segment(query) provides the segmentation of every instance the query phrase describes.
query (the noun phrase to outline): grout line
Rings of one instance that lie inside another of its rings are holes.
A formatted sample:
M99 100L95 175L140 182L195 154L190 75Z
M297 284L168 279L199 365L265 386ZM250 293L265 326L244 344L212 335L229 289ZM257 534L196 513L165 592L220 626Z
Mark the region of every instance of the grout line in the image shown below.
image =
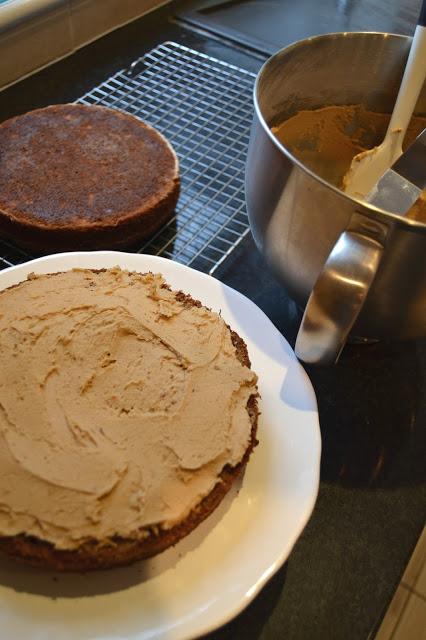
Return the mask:
M412 587L407 583L401 580L400 586L404 587L407 591L414 594L423 600L426 601L426 595L418 591L415 587L416 586Z
M394 591L391 601L387 607L378 626L370 632L367 640L372 640L377 637L383 640L391 640L401 617L410 598L410 593L408 589L400 583ZM400 612L399 610L399 603L395 602L399 593L399 599L404 603Z
M409 592L409 595L404 604L391 634L390 635L389 640L393 640L398 629L399 628L409 603L413 596L413 593L410 588L400 583L400 586L404 589Z
M415 595L425 602L426 602L426 596L419 592L415 590L413 590L413 594Z

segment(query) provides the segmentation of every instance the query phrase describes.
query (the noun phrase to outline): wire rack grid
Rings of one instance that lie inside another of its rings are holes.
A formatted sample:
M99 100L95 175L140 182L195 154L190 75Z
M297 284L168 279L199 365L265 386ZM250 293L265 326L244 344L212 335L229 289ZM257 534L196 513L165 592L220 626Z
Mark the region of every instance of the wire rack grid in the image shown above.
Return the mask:
M162 229L141 246L137 248L138 252L164 256L211 274L215 271L249 231L244 196L244 170L252 113L251 105L254 74L173 42L168 42L161 45L83 96L77 102L89 105L102 105L119 109L140 117L163 133L172 144L179 158L181 179L181 192L174 216ZM2 240L0 246L0 269L23 262L34 257Z

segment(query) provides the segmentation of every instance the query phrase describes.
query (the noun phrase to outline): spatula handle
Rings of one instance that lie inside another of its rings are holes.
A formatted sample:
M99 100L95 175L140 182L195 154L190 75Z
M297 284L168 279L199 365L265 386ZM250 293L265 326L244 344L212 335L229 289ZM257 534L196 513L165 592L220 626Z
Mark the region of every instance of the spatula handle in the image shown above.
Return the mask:
M419 96L423 86L426 75L426 0L423 0L420 14L403 77L391 119L389 124L388 133L393 132L391 137L393 145L395 149L400 148L399 152L392 154L395 159L402 151L402 142Z

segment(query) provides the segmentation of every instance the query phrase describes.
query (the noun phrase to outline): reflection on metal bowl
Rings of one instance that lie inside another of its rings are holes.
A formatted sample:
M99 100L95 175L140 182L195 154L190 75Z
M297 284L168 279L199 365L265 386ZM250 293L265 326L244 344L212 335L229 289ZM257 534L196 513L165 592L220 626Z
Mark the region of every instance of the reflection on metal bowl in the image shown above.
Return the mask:
M361 105L374 112L391 113L410 46L409 37L377 33L338 33L306 39L282 50L269 59L259 73L254 91L255 113L246 167L246 200L252 232L258 247L275 273L296 301L306 308L296 346L299 357L307 362L327 364L335 361L349 336L368 338L402 338L426 335L426 272L423 263L426 247L426 223L397 216L348 196L304 164L272 134L271 128L302 110L334 105ZM426 115L426 87L424 87L416 107L416 115Z

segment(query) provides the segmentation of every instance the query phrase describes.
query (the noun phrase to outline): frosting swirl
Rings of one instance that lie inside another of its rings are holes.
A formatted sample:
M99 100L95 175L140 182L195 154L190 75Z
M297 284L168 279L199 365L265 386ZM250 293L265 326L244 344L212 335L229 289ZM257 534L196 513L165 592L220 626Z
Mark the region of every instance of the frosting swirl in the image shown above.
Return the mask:
M113 536L132 538L146 535L144 528L156 525L169 527L181 521L214 487L224 466L239 464L250 440L251 422L245 405L252 394L256 393L256 375L237 359L228 328L220 316L205 308L190 305L171 292L160 275L130 273L116 268L104 271L76 270L45 276L36 276L0 294L0 535L30 534L53 543L57 548L74 549L88 539L105 540Z

